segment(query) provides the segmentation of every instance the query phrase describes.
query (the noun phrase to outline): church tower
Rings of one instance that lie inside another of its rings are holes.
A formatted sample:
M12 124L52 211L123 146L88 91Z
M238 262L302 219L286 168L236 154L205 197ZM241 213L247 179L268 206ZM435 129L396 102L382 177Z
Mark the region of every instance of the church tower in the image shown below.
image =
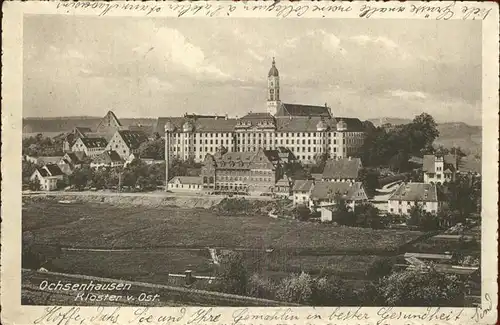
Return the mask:
M268 74L268 89L267 108L267 112L271 114L271 115L275 115L280 104L279 83L279 74L275 64L275 60L273 56L272 66Z

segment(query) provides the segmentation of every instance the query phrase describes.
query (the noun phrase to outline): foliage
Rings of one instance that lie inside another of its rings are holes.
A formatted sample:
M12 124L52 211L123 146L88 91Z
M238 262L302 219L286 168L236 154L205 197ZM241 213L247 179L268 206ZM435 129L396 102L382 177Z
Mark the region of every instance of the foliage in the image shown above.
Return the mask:
M60 256L61 252L61 248L57 246L35 245L33 241L31 232L24 232L22 240L22 268L33 269L38 269L42 267L52 267L52 261L56 259Z
M431 269L427 272L422 272L416 269L408 269L404 271L394 273L382 279L379 284L379 291L388 306L444 306L463 305L463 301L464 283L456 276L439 273Z
M332 214L332 221L338 224L342 225L351 226L355 225L356 221L353 213L350 208L347 204L347 202L343 196L338 192L333 195L335 204L335 208ZM333 193L328 194L331 196Z
M27 138L23 138L22 143L22 154L36 157L41 156L61 156L64 154L62 150L62 140L55 140L48 137L45 137L41 134L37 134L36 136L32 136Z
M321 277L313 280L311 287L311 304L315 306L336 306L341 305L346 303L348 299L346 299L348 294L348 290L346 290L346 285L344 281L338 278L334 277Z
M71 185L78 190L82 190L92 182L93 176L93 170L87 165L85 165L80 168L75 169L73 173L69 176L69 181L70 185Z
M436 214L431 213L424 210L422 206L418 203L412 206L409 212L409 218L406 223L411 226L418 226L421 230L428 231L437 230L440 228L439 221Z
M298 205L298 206L294 208L292 214L294 218L300 221L305 221L309 220L311 216L311 212L309 208L307 206L303 205Z
M164 160L165 158L165 140L162 138L158 138L152 141L146 141L141 144L139 148L139 157L144 158L146 158L158 160Z
M408 158L412 155L421 156L423 152L427 151L431 148L434 141L439 135L437 128L437 124L431 115L423 113L414 118L411 123L388 128L378 127L368 132L365 141L358 154L361 158L364 166L371 166L390 165L392 169L401 172L409 169Z
M355 224L359 227L378 229L385 228L381 218L379 209L374 206L373 204L369 203L362 203L364 204L357 205L354 210Z
M23 184L27 184L29 183L29 179L31 176L35 171L37 166L35 164L28 161L23 160L22 163L22 178Z
M315 155L315 161L313 165L312 165L310 169L310 173L322 173L326 164L326 162L329 158L329 154L327 153L323 153Z
M198 162L197 164L192 157L186 160L182 160L176 157L170 161L169 166L169 178L175 177L178 176L192 176L192 170L201 168L201 166Z
M250 278L248 284L247 294L250 296L260 298L274 300L277 288L276 284L268 278L255 273Z
M34 179L29 181L28 186L29 184L29 189L32 191L39 191L41 189L41 185L39 180L38 178L34 178Z
M387 276L392 272L394 264L394 262L391 258L381 257L383 258L379 258L372 263L368 268L366 272L366 274L369 278L374 279L378 279Z
M456 214L457 222L464 222L472 213L476 213L480 210L481 198L481 179L478 177L472 177L468 175L461 175L459 174L454 181L447 184L447 197L449 204L449 208Z
M313 290L312 292L313 281L310 275L303 272L299 275L295 273L288 277L283 279L279 285L276 295L278 300L287 302L307 304L311 302L312 296Z
M381 187L380 186L379 182L380 172L374 169L364 168L363 167L360 171L359 176L359 181L361 181L368 197L373 197L377 188Z
M283 169L284 174L293 180L301 180L310 179L311 177L311 173L300 164L301 163L297 161L293 161L284 164Z
M248 272L244 263L242 254L230 251L220 255L220 265L216 272L217 279L216 284L217 288L222 291L228 293L244 295L246 293L249 280Z

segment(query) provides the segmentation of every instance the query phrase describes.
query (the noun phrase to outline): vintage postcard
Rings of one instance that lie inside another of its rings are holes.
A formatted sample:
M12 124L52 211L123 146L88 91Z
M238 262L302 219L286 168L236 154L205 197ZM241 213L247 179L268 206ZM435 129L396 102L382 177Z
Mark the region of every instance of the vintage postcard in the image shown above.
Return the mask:
M498 7L493 3L463 2L278 2L268 1L148 2L50 1L4 3L2 27L2 207L1 296L3 324L89 325L94 324L229 324L233 325L364 324L493 324L497 322L498 122Z

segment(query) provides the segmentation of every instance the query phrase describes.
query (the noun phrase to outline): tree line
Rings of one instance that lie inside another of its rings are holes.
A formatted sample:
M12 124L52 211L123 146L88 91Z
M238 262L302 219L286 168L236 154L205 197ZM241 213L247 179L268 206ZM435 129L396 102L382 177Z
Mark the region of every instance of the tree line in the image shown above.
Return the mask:
M440 273L431 268L425 272L414 269L408 269L400 271L394 271L391 262L387 260L378 260L370 266L368 272L376 277L371 281L367 281L361 288L352 288L343 280L335 276L325 275L312 276L308 273L292 274L280 280L275 280L258 273L252 273L245 265L243 255L231 251L220 255L220 264L215 274L217 279L210 289L223 292L314 306L355 306L359 305L368 306L464 306L464 291L466 291L467 279L453 275Z

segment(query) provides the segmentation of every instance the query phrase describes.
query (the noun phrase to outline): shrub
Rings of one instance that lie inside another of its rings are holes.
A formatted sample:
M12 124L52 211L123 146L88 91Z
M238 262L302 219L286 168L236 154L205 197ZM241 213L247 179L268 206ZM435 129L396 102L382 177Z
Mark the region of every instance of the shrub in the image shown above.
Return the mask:
M273 281L268 278L263 277L255 272L250 278L248 284L247 294L254 297L266 299L271 299L271 300L275 299L277 286Z
M312 279L309 274L302 272L300 275L294 274L282 280L280 284L276 293L277 300L295 303L300 303L307 304L311 302L312 294Z
M465 290L464 284L456 275L448 275L436 272L432 269L425 273L418 270L408 269L404 271L394 273L382 279L379 284L379 291L386 304L390 306L454 306L463 305L464 294Z

